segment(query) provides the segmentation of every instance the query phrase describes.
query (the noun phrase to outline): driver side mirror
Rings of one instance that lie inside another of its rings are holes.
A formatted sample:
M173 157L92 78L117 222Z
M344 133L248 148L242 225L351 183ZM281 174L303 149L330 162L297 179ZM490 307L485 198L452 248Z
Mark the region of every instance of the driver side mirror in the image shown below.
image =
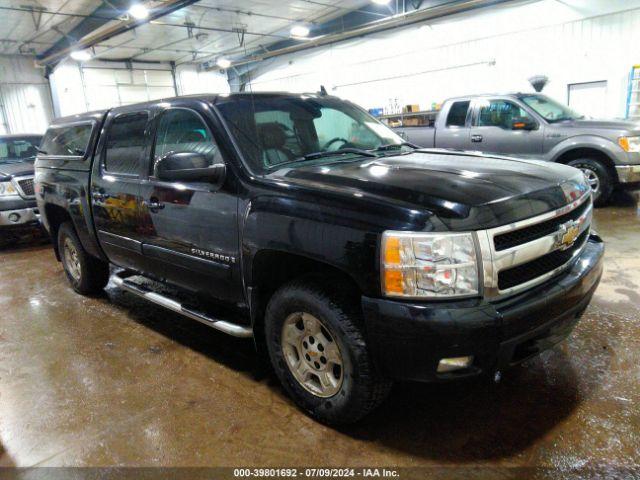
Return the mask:
M537 123L529 117L515 117L512 121L511 126L512 130L536 130L538 127Z
M192 152L184 152L176 153L172 152L159 159L156 163L154 169L155 176L160 180L169 181L197 181L217 183L220 184L225 175L226 169L224 164L208 165L209 161L203 154Z

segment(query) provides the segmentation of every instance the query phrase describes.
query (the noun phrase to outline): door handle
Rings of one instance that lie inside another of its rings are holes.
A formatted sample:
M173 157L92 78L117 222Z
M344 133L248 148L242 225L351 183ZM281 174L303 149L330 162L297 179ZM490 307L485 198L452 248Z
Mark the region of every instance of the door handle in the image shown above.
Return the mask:
M152 198L148 201L143 202L143 203L150 211L155 213L159 210L163 209L165 207L164 203L160 202L157 198Z
M475 143L479 143L482 142L484 136L476 134L471 136L471 141Z

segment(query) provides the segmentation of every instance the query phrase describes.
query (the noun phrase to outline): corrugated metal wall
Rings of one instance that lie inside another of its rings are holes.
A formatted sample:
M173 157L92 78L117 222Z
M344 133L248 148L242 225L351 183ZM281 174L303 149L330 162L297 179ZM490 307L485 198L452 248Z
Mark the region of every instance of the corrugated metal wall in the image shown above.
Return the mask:
M508 6L501 6L440 20L429 25L416 26L275 59L260 66L252 82L253 90L317 91L322 84L332 93L352 100L368 108L385 107L391 102L401 104L419 104L422 109L427 109L451 96L502 91L532 91L527 79L534 74L546 74L551 80L544 92L566 103L569 84L607 80L607 116L620 117L624 115L628 73L633 63L640 63L640 2L632 0L601 5L626 11L577 19L588 14L589 2L573 1L571 6L550 0Z
M36 68L31 58L15 56L0 56L0 134L9 133L43 133L52 118L53 114L49 84L43 76L43 70Z

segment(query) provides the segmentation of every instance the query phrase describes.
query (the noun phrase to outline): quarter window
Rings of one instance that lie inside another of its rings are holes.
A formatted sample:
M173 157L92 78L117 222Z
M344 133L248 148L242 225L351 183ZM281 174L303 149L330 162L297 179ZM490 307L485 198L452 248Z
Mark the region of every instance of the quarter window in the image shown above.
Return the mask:
M447 118L446 126L457 126L461 127L465 126L466 122L467 113L470 105L470 101L459 101L453 103L449 111Z
M531 118L529 114L522 108L513 102L504 100L492 100L482 105L479 112L478 122L478 126L493 126L508 129L512 128L513 119L519 118Z
M154 152L155 162L170 153L198 153L202 155L203 163L198 165L193 165L193 168L202 168L223 163L220 151L209 130L200 117L195 112L182 109L176 109L163 112L157 131Z
M118 174L138 174L143 151L145 146L145 132L148 119L148 113L135 113L131 114L127 114L116 117L110 126L107 138L104 165L105 171Z

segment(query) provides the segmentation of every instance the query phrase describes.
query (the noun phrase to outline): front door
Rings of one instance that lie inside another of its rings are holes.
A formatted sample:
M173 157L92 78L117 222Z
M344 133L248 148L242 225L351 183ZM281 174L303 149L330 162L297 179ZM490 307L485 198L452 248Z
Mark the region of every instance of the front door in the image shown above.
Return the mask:
M470 138L471 142L471 149L483 152L524 157L539 157L542 152L544 140L544 128L531 114L511 100L505 99L479 99L476 104ZM527 118L536 123L537 127L535 130L512 130L512 123L515 118Z
M94 162L92 174L91 195L95 227L102 247L111 261L118 266L139 270L142 260L142 252L140 234L140 175L145 155L148 151L147 130L149 115L147 111L141 112L111 113L107 118L103 135L98 146L97 153L99 160Z
M147 261L147 267L155 276L165 278L171 283L224 301L240 301L242 297L238 235L236 185L228 169L225 180L217 185L207 181L169 182L159 180L155 175L155 162L171 153L200 153L203 165L192 165L195 169L225 163L210 128L202 115L194 110L185 108L171 108L161 112L156 122L156 132L147 179L142 182L142 194L141 215L144 234L143 251Z

